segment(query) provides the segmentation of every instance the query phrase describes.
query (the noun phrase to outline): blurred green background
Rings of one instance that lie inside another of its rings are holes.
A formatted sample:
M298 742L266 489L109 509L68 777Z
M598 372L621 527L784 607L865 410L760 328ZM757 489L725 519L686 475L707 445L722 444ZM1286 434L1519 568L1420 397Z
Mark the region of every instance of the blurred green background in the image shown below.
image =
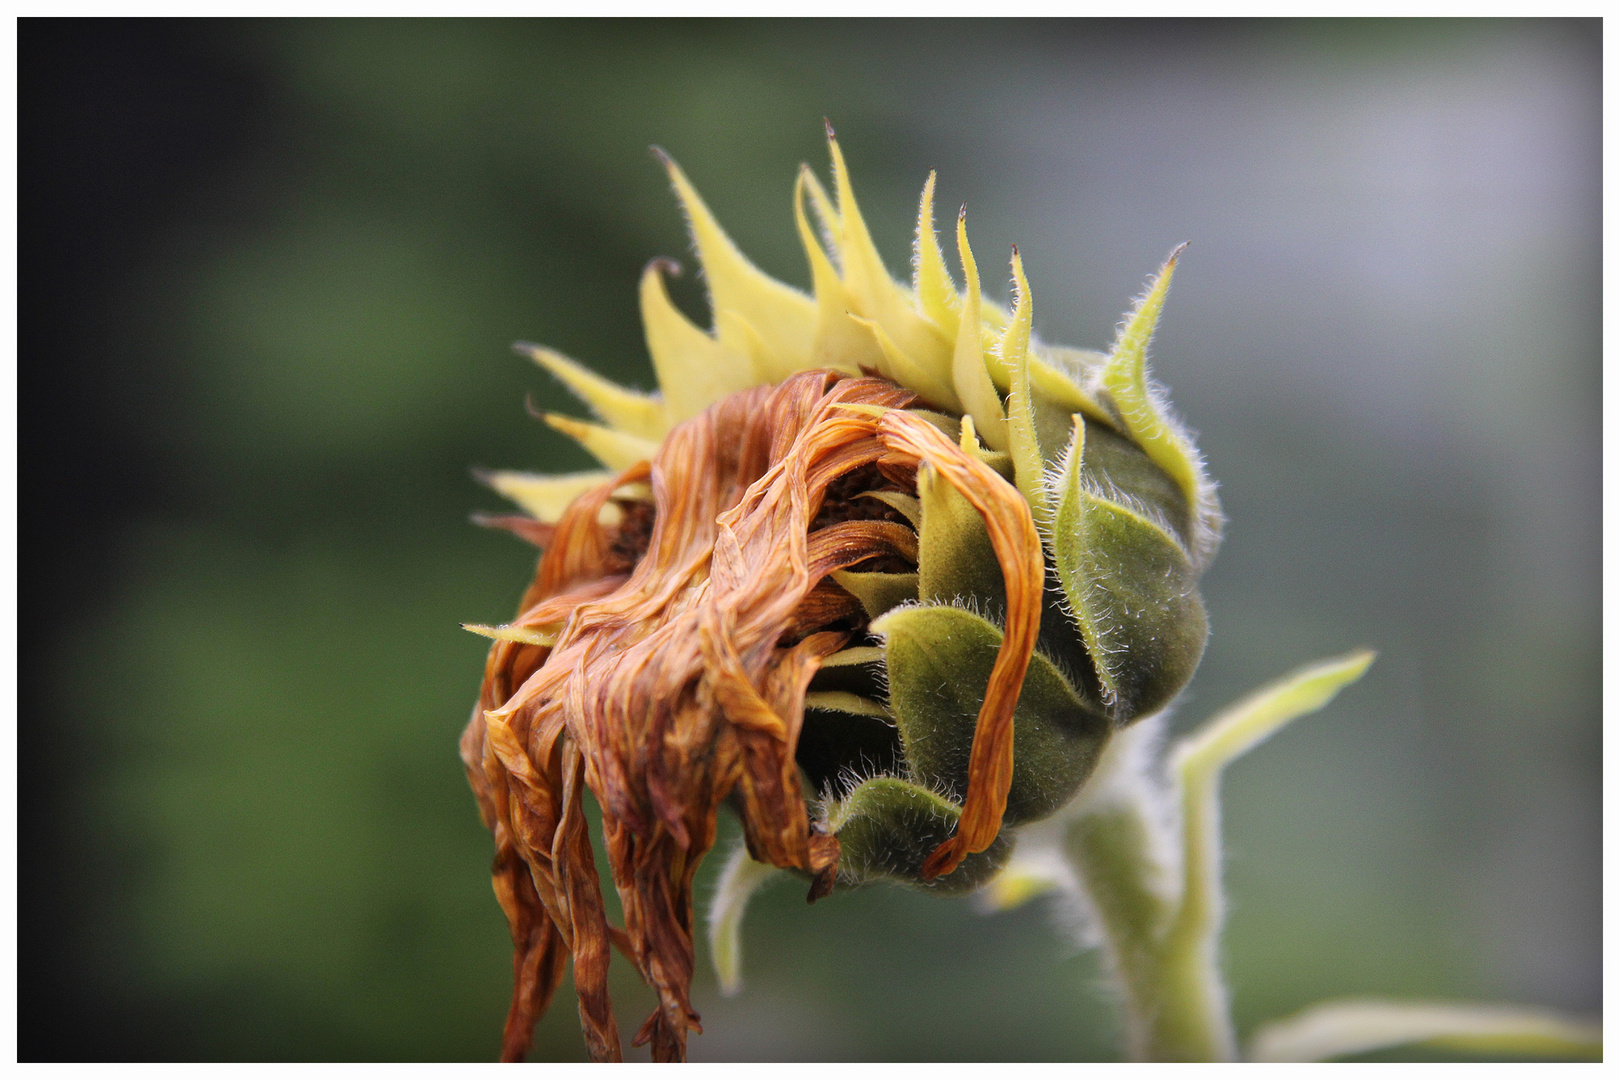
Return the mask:
M1175 716L1181 727L1297 664L1366 643L1382 651L1369 678L1232 769L1225 787L1231 914L1224 952L1240 1031L1328 996L1379 994L1513 1001L1591 1013L1600 1007L1599 512L1600 24L1592 22L1157 23L901 22L24 22L20 34L23 612L20 816L20 1052L24 1058L487 1059L496 1053L510 984L509 940L486 876L491 849L455 755L485 651L458 623L504 621L533 568L524 544L467 524L469 510L500 508L467 467L580 468L584 455L524 413L524 400L577 412L550 378L507 351L513 339L541 340L614 376L650 386L634 284L649 257L689 253L680 217L646 148L657 142L682 163L745 250L774 275L806 285L788 198L799 161L825 168L821 117L835 120L879 247L903 271L920 184L937 167L943 206L967 202L982 265L1019 243L1047 340L1104 348L1127 302L1176 241L1192 240L1155 346L1155 369L1205 449L1232 524L1204 588L1214 630L1201 673ZM720 999L701 946L693 1059L1088 1059L1115 1055L1117 1018L1097 962L1043 903L988 917L970 904L880 888L806 907L796 886L763 893L745 926L745 994ZM583 1057L569 988L538 1030L535 1057ZM616 963L621 1029L633 1032L652 1002ZM701 318L702 288L689 272L676 299Z

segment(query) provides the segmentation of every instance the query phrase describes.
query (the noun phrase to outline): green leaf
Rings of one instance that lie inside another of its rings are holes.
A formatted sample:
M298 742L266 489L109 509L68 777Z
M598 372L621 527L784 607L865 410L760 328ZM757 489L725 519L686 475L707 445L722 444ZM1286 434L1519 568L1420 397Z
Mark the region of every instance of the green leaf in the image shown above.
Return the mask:
M1602 1056L1601 1026L1597 1020L1574 1019L1547 1010L1497 1005L1383 1001L1371 998L1318 1004L1291 1018L1264 1024L1250 1043L1249 1061L1312 1062L1413 1044L1426 1044L1490 1055L1600 1060Z
M1371 649L1363 649L1305 666L1257 690L1207 722L1204 726L1178 743L1171 756L1174 767L1186 781L1202 782L1294 719L1325 707L1343 688L1361 678L1377 655Z

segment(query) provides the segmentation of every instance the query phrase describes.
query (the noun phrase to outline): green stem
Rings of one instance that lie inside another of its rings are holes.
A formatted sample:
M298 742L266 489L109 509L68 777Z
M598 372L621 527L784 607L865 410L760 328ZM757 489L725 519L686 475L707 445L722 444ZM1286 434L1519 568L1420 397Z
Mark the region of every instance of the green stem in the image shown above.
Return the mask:
M1293 719L1322 707L1345 685L1359 677L1374 658L1364 651L1301 668L1229 708L1172 749L1168 762L1169 793L1163 792L1149 775L1156 730L1147 723L1120 732L1092 783L1093 794L1074 809L1065 838L1065 853L1095 911L1125 1002L1130 1057L1150 1061L1233 1061L1238 1056L1227 996L1218 968L1219 938L1224 909L1221 875L1219 780L1223 767ZM1171 812L1160 812L1168 794Z
M1169 876L1162 861L1152 856L1164 846L1151 807L1138 801L1096 808L1071 823L1066 839L1067 853L1081 879L1103 930L1107 954L1120 984L1127 1023L1127 1050L1135 1061L1234 1061L1236 1048L1223 985L1217 973L1213 934L1200 940L1198 923L1177 917L1179 908L1166 885Z

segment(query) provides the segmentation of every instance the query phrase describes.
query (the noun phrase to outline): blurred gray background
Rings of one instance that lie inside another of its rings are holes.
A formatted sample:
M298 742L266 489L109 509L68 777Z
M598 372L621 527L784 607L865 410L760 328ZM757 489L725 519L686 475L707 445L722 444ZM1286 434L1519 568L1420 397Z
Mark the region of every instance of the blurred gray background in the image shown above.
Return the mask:
M966 203L982 266L1019 244L1046 340L1106 348L1119 315L1174 244L1191 240L1154 347L1154 370L1200 438L1231 522L1204 589L1214 631L1201 672L1175 715L1181 728L1300 663L1368 644L1382 653L1368 678L1231 769L1224 790L1231 914L1224 953L1240 1032L1326 997L1373 994L1511 1001L1595 1014L1600 1007L1599 498L1600 25L1590 22L303 22L22 24L23 699L20 1049L25 1058L487 1059L496 1053L510 983L509 940L486 876L491 851L454 750L480 678L484 645L457 624L505 621L532 570L532 550L467 523L467 511L500 507L467 466L579 469L584 454L524 414L524 400L578 412L549 377L507 351L513 339L540 340L629 382L652 385L637 319L635 278L653 255L689 256L680 217L646 146L656 142L679 159L743 248L777 277L806 286L788 201L799 161L826 169L820 118L836 122L869 223L893 270L906 270L917 191L937 167L942 207ZM745 925L745 994L720 999L701 948L693 1059L1108 1059L1118 1020L1094 955L1067 944L1043 903L988 917L967 903L878 888L809 907L785 884L762 894ZM584 1056L568 987L538 1029L535 1057ZM620 961L613 977L622 1028L632 1032L653 1002ZM689 273L676 299L701 318L702 289Z

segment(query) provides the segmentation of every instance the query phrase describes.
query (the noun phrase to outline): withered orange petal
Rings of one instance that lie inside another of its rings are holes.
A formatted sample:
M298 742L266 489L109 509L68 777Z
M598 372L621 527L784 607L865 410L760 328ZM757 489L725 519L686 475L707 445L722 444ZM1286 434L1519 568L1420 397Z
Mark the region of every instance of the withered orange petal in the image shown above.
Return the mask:
M1006 626L977 719L970 757L968 787L956 833L929 856L921 870L925 881L952 872L967 855L986 849L999 832L1013 773L1013 713L1039 630L1045 560L1029 507L1017 490L987 466L946 439L937 428L914 415L898 411L885 414L878 422L879 435L891 450L932 466L941 477L962 493L982 516L1004 574L1007 596Z
M692 881L700 861L714 843L719 803L736 792L750 850L763 859L813 875L812 899L831 889L839 842L816 832L809 821L794 757L809 679L848 634L822 629L860 611L859 603L823 577L878 553L916 560L916 534L893 521L844 521L809 532L830 483L885 456L900 458L898 473L943 456L975 491L991 489L982 475L905 426L883 429L880 410L909 405L913 394L882 380L807 371L781 383L731 395L669 433L653 459L578 497L560 516L516 624L560 627L551 646L497 640L492 648L479 704L462 743L470 779L508 861L496 886L515 932L517 984L506 1052L520 1054L528 1036L514 1034L543 1008L562 946L547 945L551 932L571 950L588 1052L598 1060L617 1060L621 1049L607 994L606 970L615 938L661 1001L637 1035L659 1060L679 1060L699 1019L688 998L694 962ZM588 786L601 808L608 860L625 912L622 934L607 925L581 801ZM1007 743L1000 716L1023 671L998 658L993 715L981 718L974 746ZM618 524L604 524L602 510L625 483L651 478L651 514L629 502ZM968 800L983 802L986 768L978 766ZM989 515L1006 514L993 495L980 495ZM1010 604L1010 623L1025 614L1021 599ZM844 404L879 406L879 410L842 410ZM997 551L1019 551L1004 536ZM521 862L530 885L515 877Z

